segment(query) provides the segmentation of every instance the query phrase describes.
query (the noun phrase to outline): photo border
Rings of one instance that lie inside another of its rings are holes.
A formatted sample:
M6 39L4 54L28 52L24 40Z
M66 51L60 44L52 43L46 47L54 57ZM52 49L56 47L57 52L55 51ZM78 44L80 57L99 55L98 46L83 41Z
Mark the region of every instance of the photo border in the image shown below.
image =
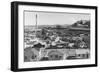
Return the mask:
M97 57L98 59L97 52L97 45L98 47L97 39L98 41L97 36L97 32L98 34L97 29L97 6L90 6L78 5L74 5L62 4L58 4L44 3L29 2L23 2L13 1L15 2L11 2L11 71L16 71L14 72L21 71L31 71L35 70L33 71L38 70L43 70L58 69L73 68L89 67L93 67L97 66ZM90 9L94 9L95 11L95 64L91 64L81 65L76 65L72 66L74 65L70 66L60 66L46 67L32 68L18 68L18 6L20 5L29 5L33 6L31 5L36 6L41 6L56 7L71 8L75 8Z

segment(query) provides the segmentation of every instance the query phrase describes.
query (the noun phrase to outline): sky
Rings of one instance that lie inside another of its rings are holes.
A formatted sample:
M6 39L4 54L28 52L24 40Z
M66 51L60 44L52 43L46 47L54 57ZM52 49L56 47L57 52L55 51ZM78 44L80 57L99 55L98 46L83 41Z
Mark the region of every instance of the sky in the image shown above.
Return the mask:
M62 24L72 24L79 20L90 20L90 14L78 13L69 13L65 12L67 13L62 13L56 12L58 13L54 12L38 12L34 11L36 12L32 11L24 11L24 15L25 19L24 17L25 24L23 25L36 25L36 13L37 15L37 24L40 25L49 25Z

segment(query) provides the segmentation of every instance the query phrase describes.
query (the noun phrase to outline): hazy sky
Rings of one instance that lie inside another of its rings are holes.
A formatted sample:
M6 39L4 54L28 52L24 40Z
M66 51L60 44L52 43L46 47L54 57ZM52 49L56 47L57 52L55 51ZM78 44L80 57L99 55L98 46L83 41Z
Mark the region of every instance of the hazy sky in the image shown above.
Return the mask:
M48 12L35 12L25 11L24 15L25 13L24 17L25 15L25 25L35 25L36 23L36 13L37 15L37 24L40 25L46 25L44 24L48 25L51 24L49 25L58 24L71 24L76 22L77 21L82 19L83 20L90 20L90 14L80 14L76 13L78 14L74 13L56 13L50 12L52 13Z

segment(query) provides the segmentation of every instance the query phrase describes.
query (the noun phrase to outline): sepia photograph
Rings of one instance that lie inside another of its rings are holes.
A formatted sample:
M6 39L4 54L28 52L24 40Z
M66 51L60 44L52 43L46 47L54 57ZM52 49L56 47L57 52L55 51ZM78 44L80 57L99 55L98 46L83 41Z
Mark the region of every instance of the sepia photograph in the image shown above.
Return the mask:
M90 19L91 15L88 13L75 13L53 12L31 11L24 11L24 62L30 62L43 61L47 61L64 60L72 60L85 59L89 59L90 57L90 49L91 51L90 42L90 29L91 23Z

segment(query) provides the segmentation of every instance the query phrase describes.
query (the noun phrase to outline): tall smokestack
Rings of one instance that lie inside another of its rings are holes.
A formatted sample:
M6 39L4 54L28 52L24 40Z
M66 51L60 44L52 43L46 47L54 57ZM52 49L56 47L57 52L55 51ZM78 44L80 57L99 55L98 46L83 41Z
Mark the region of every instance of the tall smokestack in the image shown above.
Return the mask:
M37 13L36 15L36 29L37 27Z
M35 36L37 32L37 27L38 29L37 24L37 13L36 15L36 21L35 32Z

